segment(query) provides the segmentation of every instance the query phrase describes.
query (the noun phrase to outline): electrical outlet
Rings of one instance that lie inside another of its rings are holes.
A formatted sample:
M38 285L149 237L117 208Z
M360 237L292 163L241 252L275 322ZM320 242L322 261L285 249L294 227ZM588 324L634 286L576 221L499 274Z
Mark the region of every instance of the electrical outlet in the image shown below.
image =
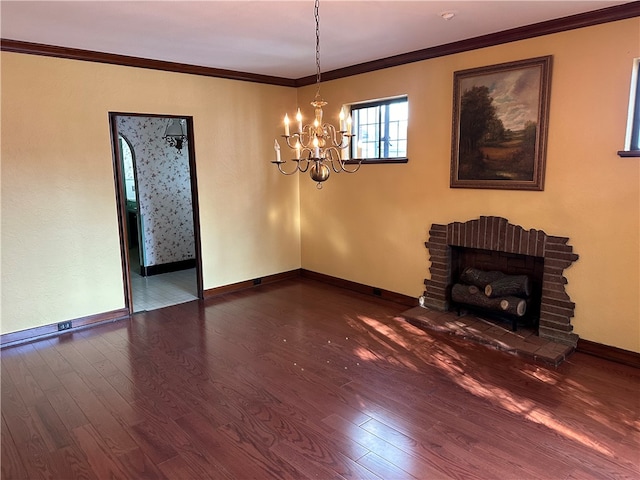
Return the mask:
M64 331L69 329L72 328L72 322L70 321L64 321L66 322L61 322L57 324L58 331Z

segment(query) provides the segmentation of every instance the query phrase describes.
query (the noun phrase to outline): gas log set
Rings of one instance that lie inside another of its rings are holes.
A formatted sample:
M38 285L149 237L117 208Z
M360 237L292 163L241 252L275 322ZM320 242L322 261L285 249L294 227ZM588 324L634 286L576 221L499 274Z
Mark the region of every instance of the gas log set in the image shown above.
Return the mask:
M457 283L452 284L451 299L459 306L464 305L477 308L493 313L499 317L505 317L511 320L513 330L517 330L517 321L525 315L531 292L531 281L527 275L510 275L497 271L485 271L471 267L466 267L460 275Z

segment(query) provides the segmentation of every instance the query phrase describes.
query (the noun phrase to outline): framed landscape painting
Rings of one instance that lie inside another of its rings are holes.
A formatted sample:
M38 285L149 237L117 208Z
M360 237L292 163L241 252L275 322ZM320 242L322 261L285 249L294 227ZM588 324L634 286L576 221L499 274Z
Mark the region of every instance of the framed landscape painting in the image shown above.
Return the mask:
M454 72L454 91L451 170L450 186L456 188L477 188L531 190L543 190L545 168L549 102L550 98L551 55L524 60Z

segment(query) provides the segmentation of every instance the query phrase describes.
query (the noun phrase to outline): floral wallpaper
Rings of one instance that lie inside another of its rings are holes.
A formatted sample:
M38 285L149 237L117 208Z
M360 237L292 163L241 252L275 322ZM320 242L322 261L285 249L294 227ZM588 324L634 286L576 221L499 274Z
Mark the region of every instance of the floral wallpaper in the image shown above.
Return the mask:
M138 214L140 218L142 243L141 247L141 265L146 267L181 261L195 258L195 249L188 152L188 145L184 145L181 151L168 145L162 138L169 119L159 117L119 116L117 120L118 132L128 140L132 147L137 179Z

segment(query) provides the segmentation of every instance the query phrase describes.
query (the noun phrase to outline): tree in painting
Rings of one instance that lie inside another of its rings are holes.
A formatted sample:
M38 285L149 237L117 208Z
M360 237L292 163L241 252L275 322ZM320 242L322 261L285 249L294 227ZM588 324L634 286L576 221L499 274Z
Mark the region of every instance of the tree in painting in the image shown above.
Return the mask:
M540 79L535 70L518 70L520 71L492 74L462 80L461 87L459 125L458 178L462 180L520 180L529 181L533 179L536 148L538 107L537 103L538 87Z
M460 133L460 153L466 155L471 155L475 152L479 152L486 140L491 140L492 134L492 130L504 130L502 122L498 119L492 97L489 94L489 89L485 86L474 86L469 90L465 91L461 100Z

